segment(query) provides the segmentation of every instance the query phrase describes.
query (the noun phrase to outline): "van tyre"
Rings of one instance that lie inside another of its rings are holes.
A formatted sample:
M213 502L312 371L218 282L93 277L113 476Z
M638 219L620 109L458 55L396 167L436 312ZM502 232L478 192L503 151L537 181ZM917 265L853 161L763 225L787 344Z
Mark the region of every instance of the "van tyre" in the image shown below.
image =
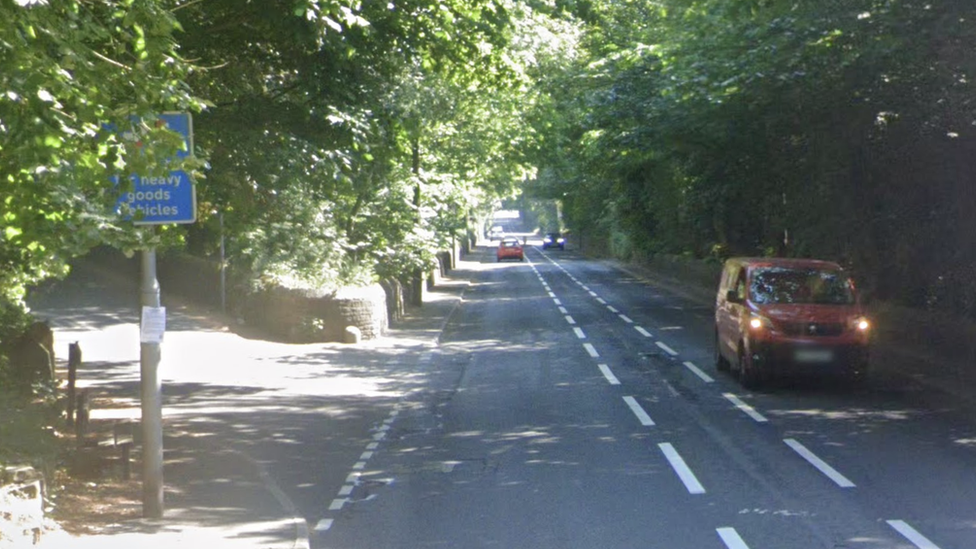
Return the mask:
M716 329L714 341L714 361L716 370L720 372L728 372L731 368L729 361L721 354L719 337Z
M748 389L757 389L761 384L761 375L750 361L740 347L738 354L738 368L737 372L739 381L742 386Z

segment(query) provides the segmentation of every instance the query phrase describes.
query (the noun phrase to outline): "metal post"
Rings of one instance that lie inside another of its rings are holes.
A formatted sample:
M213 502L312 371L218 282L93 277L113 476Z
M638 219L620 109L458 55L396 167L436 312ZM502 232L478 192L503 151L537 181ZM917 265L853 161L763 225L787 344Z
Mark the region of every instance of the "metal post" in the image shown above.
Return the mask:
M220 287L221 313L226 315L226 274L225 251L224 218L222 211L219 215L220 231Z
M161 518L163 513L163 447L161 385L158 374L158 368L161 356L160 343L156 342L150 343L142 342L140 355L141 365L141 401L143 448L143 518ZM160 290L156 276L156 260L155 249L151 248L142 251L141 306L160 308Z

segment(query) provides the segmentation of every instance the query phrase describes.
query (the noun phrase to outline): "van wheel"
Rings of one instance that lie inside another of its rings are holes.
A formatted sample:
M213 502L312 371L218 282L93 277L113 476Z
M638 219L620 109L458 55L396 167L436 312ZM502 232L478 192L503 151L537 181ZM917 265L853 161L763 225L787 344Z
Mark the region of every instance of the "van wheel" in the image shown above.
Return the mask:
M720 347L720 343L717 330L716 329L714 341L714 362L717 371L724 372L729 371L731 366L728 360L721 354Z
M737 358L738 366L738 378L741 385L748 389L756 389L761 383L761 375L751 363L751 361L746 356L742 348L740 347Z

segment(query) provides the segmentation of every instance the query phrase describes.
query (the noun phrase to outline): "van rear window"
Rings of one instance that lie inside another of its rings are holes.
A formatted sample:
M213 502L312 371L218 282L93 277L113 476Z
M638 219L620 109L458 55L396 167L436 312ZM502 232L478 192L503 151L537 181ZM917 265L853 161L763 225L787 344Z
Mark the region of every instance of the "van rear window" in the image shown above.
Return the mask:
M852 283L848 277L842 272L811 269L803 269L776 267L756 269L752 275L750 287L750 300L758 304L797 303L816 304L847 305L854 304L855 300Z

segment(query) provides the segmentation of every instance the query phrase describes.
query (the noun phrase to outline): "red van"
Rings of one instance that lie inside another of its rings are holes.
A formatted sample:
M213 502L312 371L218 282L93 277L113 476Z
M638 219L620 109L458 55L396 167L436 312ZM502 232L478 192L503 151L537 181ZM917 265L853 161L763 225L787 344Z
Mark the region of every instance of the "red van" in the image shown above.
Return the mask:
M715 318L715 359L718 370L734 370L743 386L754 387L770 377L782 374L841 374L859 383L867 374L870 323L864 314L852 279L838 264L825 261L805 259L765 258L733 258L725 261L716 299Z

